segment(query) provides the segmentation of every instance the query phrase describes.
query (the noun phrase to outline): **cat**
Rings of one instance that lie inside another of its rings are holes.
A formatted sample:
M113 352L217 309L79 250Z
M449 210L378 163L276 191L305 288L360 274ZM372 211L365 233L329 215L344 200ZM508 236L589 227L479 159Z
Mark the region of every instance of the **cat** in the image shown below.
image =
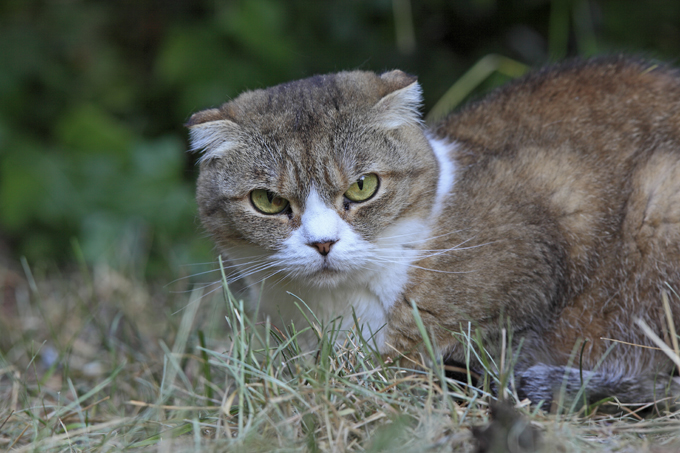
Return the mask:
M353 327L355 313L364 335L386 357L421 352L423 340L414 317L414 304L441 357L449 364L466 364L465 345L456 332L476 331L491 354L500 354L504 326L512 326L512 347L520 354L514 366L514 384L520 397L550 403L561 389L574 399L583 385L589 403L611 396L624 403L643 403L680 395L680 387L672 361L656 347L636 322L639 317L668 342L669 327L661 301L664 290L670 294L672 321L680 327L680 305L672 291L680 287L680 73L667 65L624 56L608 56L553 65L518 79L427 128L421 118L422 93L415 77L398 70L378 74L358 70L318 76L245 93L219 107L194 113L188 121L192 150L201 152L197 194L200 218L221 252L250 286L250 310L278 325L308 326L300 299L322 323L339 319L341 331ZM301 337L305 348L314 349L316 337L311 330ZM585 344L574 359L574 347L583 339ZM473 370L481 365L472 357Z

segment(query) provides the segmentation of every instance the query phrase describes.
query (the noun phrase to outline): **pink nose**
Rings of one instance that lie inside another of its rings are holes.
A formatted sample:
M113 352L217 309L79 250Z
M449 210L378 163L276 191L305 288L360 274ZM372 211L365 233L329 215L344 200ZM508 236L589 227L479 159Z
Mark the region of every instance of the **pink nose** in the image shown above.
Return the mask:
M323 256L327 256L330 251L331 247L336 241L328 241L326 242L319 242L308 244L311 246L317 249L317 251Z

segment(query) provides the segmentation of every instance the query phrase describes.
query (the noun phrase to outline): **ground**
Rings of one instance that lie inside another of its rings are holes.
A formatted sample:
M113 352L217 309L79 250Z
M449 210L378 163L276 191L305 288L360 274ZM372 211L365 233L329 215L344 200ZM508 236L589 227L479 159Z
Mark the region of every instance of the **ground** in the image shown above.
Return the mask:
M190 278L154 283L104 265L61 271L23 261L0 271L0 447L10 451L117 451L127 449L169 451L287 451L531 451L532 446L543 451L603 451L660 452L680 450L680 418L661 409L643 414L636 408L623 408L618 415L604 415L599 407L572 413L568 408L553 408L549 414L507 393L505 406L489 411L496 400L489 383L499 377L493 371L480 390L447 379L440 368L423 369L407 364L399 368L374 355L358 335L342 347L323 346L314 356L298 355L292 333L276 331L267 338L251 325L240 309L239 299L218 283L206 287ZM499 379L506 382L511 372L510 359ZM329 335L316 325L321 336ZM473 353L484 354L478 346Z

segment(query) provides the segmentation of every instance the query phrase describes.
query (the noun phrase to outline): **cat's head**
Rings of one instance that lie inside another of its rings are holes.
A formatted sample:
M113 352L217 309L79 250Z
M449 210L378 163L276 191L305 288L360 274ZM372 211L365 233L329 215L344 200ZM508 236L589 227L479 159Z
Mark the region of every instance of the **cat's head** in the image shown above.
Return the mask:
M360 280L401 257L400 249L413 247L422 235L435 195L438 176L436 159L423 132L418 108L421 102L421 90L414 77L397 70L382 75L356 71L313 77L261 90L247 92L218 108L197 112L188 120L193 150L202 150L197 195L201 219L222 252L238 265L242 259L242 272L304 280L313 285L330 287L348 279Z

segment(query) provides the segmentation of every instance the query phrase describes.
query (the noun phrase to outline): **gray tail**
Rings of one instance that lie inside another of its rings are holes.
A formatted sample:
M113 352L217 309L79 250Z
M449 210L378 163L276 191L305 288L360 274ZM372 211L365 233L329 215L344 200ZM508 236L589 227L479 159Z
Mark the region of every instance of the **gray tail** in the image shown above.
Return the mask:
M616 401L623 404L644 407L659 410L680 410L680 378L665 374L654 373L642 374L619 374L602 371L587 371L569 367L538 364L523 370L515 370L515 386L520 399L528 398L534 405L543 402L542 407L547 410L557 403L562 403L563 407L577 410L586 405L593 405L608 400ZM604 410L616 407L609 405L601 405Z

